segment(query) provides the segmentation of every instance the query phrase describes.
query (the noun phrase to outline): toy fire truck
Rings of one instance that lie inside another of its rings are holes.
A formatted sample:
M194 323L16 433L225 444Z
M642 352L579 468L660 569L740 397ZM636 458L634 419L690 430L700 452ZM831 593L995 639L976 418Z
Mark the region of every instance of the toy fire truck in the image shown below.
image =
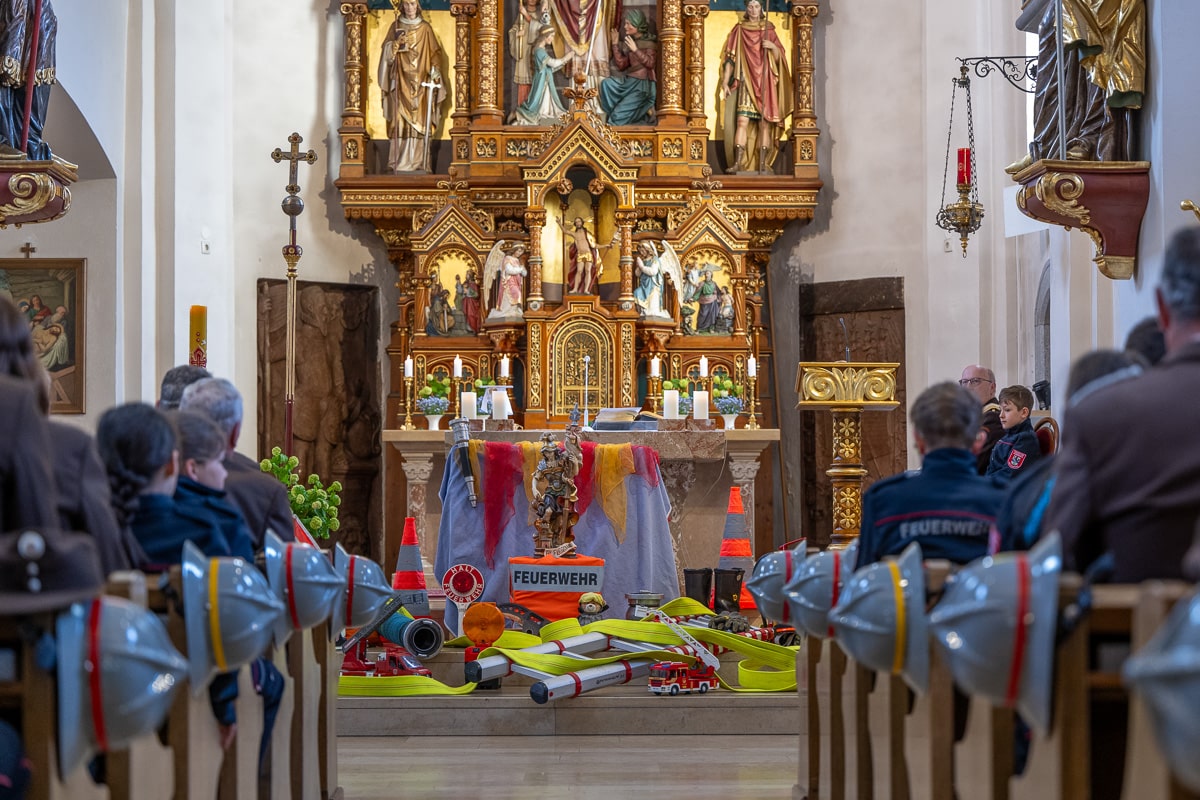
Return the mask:
M683 662L661 661L652 665L649 672L648 689L651 693L676 695L682 693L698 692L703 694L718 687L719 684L714 667L698 662L692 666Z
M384 651L377 656L374 662L367 659L367 642L364 638L345 654L341 670L342 675L369 677L387 677L409 675L431 676L431 671L405 649L397 645L390 644L386 645Z

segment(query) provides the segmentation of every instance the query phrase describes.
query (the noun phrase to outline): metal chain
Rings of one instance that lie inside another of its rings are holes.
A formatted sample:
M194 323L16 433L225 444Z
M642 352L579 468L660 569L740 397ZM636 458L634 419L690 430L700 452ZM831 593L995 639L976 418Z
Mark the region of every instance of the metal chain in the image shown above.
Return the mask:
M968 144L970 148L971 182L971 199L973 203L978 203L978 187L975 146L974 141L973 122L970 83L970 78L964 75L961 80L965 90L966 106L968 121Z
M953 119L955 98L958 80L956 77L952 82L952 90L949 123L948 127L946 151L941 196L941 201L938 208L939 213L946 207L945 191L948 171L949 155L951 148L951 144L953 128Z

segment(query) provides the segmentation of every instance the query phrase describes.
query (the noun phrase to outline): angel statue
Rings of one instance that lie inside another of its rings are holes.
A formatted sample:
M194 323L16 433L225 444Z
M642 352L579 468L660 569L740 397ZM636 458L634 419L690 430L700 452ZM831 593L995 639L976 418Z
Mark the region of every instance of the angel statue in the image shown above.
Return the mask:
M526 248L524 244L519 242L512 245L508 252L504 250L505 240L501 239L496 242L485 261L483 277L483 286L487 288L489 295L493 299L487 321L500 320L523 320L523 304L524 278L528 273L521 260Z
M673 320L673 314L665 307L664 272L670 279L677 293L684 287L681 265L675 251L667 241L662 241L663 250L661 254L652 240L645 240L639 244L638 251L634 259L634 273L638 282L634 292L635 301L645 318Z

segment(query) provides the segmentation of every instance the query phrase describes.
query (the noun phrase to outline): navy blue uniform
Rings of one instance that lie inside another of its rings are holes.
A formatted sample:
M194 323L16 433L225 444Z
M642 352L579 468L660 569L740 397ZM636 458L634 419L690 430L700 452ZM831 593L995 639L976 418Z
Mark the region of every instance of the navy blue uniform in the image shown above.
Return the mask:
M220 528L206 513L180 505L171 496L156 494L139 495L137 508L130 521L130 527L145 552L150 564L157 565L181 564L183 544L190 540L208 557L231 556L230 549Z
M1002 482L976 474L975 456L964 448L942 448L926 453L921 470L899 474L874 483L862 497L862 516L857 568L876 562L884 556L900 554L912 541L919 542L924 559L947 559L956 563L966 563L987 554L991 529L1004 495Z
M232 555L254 562L254 550L250 532L240 511L228 502L225 491L213 489L181 475L178 482L174 499L179 506L209 517L221 530Z
M986 475L999 476L1009 480L1019 471L1041 458L1040 446L1030 420L1026 419L1012 428L1005 431L992 451Z

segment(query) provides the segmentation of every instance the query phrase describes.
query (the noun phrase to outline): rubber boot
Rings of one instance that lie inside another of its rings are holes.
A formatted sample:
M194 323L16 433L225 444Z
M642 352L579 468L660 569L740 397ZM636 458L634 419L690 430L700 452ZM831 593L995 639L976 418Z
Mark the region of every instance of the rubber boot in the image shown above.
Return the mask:
M715 585L713 610L719 613L723 611L732 612L740 612L739 602L744 574L744 570L740 568L725 569L717 568L714 572L714 581Z
M766 174L770 172L767 162L768 147L763 146L759 148L759 165L758 165L760 174Z
M684 569L685 595L711 610L712 587L713 581L713 570L709 568L701 568L699 569Z
M727 168L727 173L732 174L737 173L744 165L746 150L745 145L735 145L734 152L734 158L733 163Z

